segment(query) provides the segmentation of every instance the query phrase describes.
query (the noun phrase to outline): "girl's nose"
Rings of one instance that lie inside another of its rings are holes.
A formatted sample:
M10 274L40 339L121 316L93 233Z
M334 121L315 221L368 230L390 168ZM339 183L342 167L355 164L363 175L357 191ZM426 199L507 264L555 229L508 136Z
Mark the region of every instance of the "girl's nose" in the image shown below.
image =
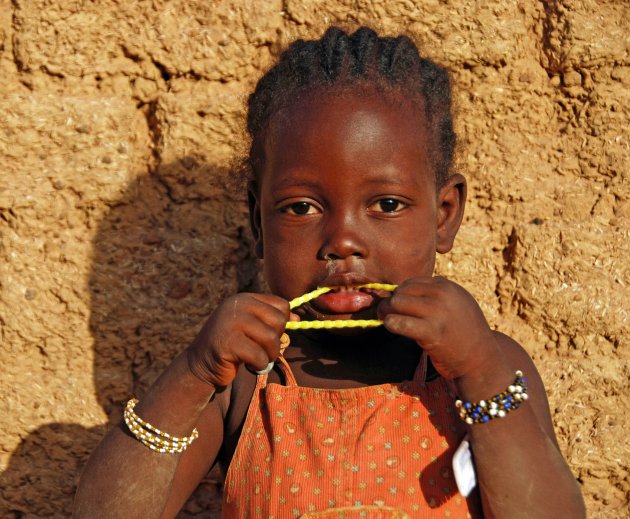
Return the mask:
M346 219L342 221L330 221L326 227L324 235L324 241L319 252L320 259L330 260L343 259L350 257L356 257L363 258L367 256L368 252L368 247L357 223Z

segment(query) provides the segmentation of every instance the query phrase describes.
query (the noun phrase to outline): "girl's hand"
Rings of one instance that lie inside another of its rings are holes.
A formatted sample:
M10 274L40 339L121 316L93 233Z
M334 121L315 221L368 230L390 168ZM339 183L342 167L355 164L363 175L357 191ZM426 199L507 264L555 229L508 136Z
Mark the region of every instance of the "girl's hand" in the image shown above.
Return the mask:
M214 311L188 350L188 362L190 370L199 378L215 387L223 387L228 385L234 380L239 365L244 363L253 370L262 370L279 356L280 338L290 317L289 302L275 295L240 293L227 299Z
M416 340L429 355L436 370L447 380L476 375L504 360L496 339L475 299L461 286L442 277L421 277L408 280L403 283L386 299L379 304L378 315L390 332Z

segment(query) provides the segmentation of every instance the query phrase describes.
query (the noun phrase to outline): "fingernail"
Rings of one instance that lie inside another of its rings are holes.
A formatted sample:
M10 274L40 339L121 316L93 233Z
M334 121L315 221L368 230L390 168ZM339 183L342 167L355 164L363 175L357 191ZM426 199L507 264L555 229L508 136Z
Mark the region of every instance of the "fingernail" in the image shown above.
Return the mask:
M274 362L270 362L265 369L259 371L251 370L254 374L259 375L265 375L267 374L272 370L274 366Z

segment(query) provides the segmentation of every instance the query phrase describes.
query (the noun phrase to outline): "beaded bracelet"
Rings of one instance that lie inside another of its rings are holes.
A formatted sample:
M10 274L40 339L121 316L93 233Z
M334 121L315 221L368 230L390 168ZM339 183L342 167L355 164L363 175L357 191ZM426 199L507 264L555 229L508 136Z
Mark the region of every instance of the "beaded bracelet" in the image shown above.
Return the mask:
M139 400L133 398L128 401L123 415L125 422L132 435L151 450L162 453L182 453L199 435L198 431L195 427L190 435L186 437L176 437L162 431L143 420L135 413L134 409Z
M286 326L286 329L322 329L343 328L360 327L364 328L381 326L383 321L375 319L367 320L334 320L312 321L289 321ZM298 297L290 301L289 305L291 310L334 289L331 287L321 287L311 292ZM378 290L394 291L398 285L378 283L369 283L355 287L358 288L368 288Z
M501 393L492 397L487 400L481 400L478 402L464 402L461 400L456 400L455 405L459 410L459 417L468 424L479 423L485 423L496 418L503 418L510 412L519 408L522 402L528 399L527 386L526 387L522 371L518 370L514 382Z

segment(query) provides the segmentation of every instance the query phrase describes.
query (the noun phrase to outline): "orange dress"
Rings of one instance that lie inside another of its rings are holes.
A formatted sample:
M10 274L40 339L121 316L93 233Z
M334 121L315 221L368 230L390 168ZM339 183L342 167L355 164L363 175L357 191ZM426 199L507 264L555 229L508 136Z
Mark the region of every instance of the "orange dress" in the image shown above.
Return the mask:
M481 517L481 512L470 509L466 499L459 494L452 473L452 456L465 434L465 427L456 414L453 395L441 377L425 384L423 371L419 366L412 381L348 389L319 389L298 386L285 358L280 357L278 365L285 375L286 385L267 383L267 375L259 376L239 441L226 477L221 518L263 518L270 519L299 518L368 518L372 519L417 518L460 518Z

